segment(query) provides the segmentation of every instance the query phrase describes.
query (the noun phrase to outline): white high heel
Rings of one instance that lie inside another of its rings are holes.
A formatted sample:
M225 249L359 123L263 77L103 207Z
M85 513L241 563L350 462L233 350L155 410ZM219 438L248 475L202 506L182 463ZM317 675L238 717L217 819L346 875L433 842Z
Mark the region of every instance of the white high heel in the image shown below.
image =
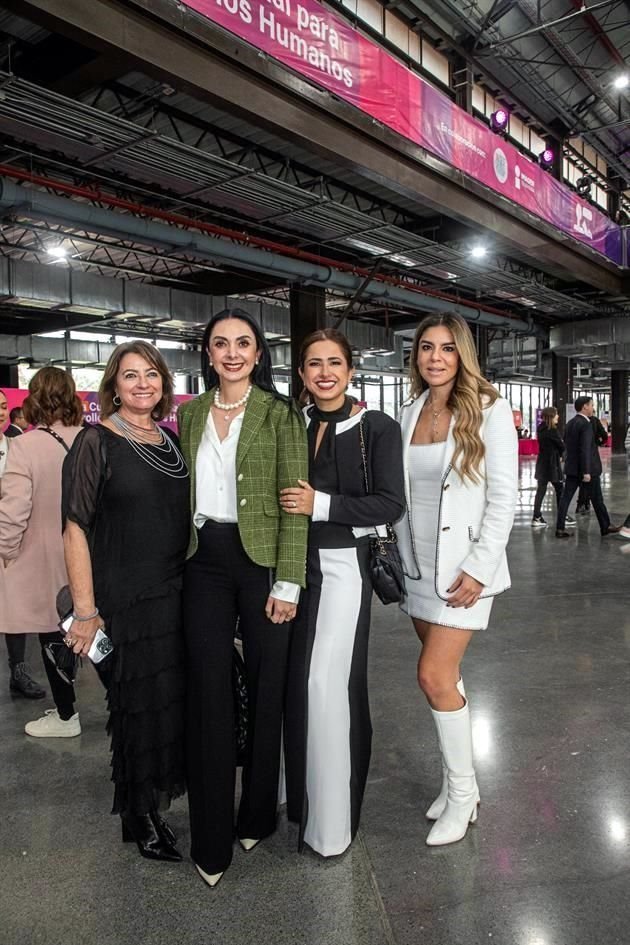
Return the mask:
M239 842L244 851L247 852L251 851L252 849L260 843L260 839L243 838L239 838Z
M201 877L207 885L211 888L215 888L221 879L224 874L224 871L214 874L209 874L202 870L198 864L194 864L196 869Z
M448 791L448 785L447 770L443 757L442 759L442 771L443 775L440 793L427 810L425 815L428 820L435 821L439 818L445 809ZM461 676L456 685L458 691L463 698L466 699L466 694L462 677ZM480 803L480 797L478 785L475 780L477 805Z
M457 842L465 836L470 823L476 822L478 815L479 799L472 759L472 737L468 702L461 709L453 712L439 712L431 709L437 729L444 761L447 769L447 797L444 810L433 826L426 840L426 844L430 846L444 845Z

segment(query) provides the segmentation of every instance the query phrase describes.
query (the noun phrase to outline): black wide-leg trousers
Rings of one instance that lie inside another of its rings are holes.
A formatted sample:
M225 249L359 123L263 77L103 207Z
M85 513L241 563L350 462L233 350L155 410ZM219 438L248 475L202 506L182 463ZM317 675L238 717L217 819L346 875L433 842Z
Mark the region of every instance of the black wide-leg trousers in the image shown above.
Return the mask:
M602 536L611 524L607 509L605 505L601 488L600 476L593 476L588 484L589 488L589 496L599 524ZM558 509L557 530L564 530L566 517L570 503L581 482L577 477L567 476Z
M283 708L291 624L273 624L265 615L265 605L274 579L271 570L253 563L242 547L237 525L208 522L198 531L199 549L186 565L184 584L184 623L188 660L187 768L192 860L208 874L224 871L231 863L234 834L234 804L236 765L232 670L234 635L239 622L247 680L249 708L248 742L242 776L242 793L235 830L240 838L262 839L272 833L276 826Z

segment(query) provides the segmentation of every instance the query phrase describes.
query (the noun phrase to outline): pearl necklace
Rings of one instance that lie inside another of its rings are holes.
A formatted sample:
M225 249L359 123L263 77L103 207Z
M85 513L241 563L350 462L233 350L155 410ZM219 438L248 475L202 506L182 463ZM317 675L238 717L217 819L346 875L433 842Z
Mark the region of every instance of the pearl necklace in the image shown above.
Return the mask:
M229 412L237 409L246 404L251 393L253 385L250 383L243 397L237 401L232 403L223 403L220 399L220 388L216 388L214 396L214 406L219 410L224 412L224 420L229 421L230 419Z
M135 453L140 459L155 470L172 478L184 478L188 476L188 470L183 457L174 442L158 425L154 423L154 430L149 434L149 430L145 430L145 435L156 435L161 438L159 443L139 439L139 431L143 429L125 419L116 412L111 415L110 419Z

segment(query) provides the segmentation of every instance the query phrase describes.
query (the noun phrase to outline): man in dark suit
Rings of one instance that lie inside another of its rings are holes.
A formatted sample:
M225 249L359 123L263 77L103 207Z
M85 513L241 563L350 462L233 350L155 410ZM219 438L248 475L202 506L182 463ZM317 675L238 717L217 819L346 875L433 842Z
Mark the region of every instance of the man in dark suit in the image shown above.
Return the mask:
M621 526L612 526L602 495L600 479L602 471L602 466L592 424L589 422L594 410L592 398L587 396L579 396L574 403L576 414L567 424L565 435L566 458L565 463L565 483L559 504L556 531L556 538L569 538L574 534L565 529L567 511L570 503L581 483L589 484L590 498L598 520L602 537L619 532Z
M28 427L28 423L24 417L23 411L21 407L15 407L10 412L9 416L10 422L8 427L4 432L5 436L10 437L15 437L24 433Z

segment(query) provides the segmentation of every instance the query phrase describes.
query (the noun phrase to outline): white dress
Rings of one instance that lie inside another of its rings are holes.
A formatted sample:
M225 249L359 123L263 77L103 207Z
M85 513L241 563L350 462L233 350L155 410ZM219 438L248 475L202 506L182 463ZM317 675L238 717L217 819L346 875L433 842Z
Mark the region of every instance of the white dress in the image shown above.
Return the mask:
M402 610L410 616L430 623L448 627L473 630L487 628L493 601L492 597L481 599L470 608L451 608L437 594L435 578L435 565L439 506L444 464L444 457L447 441L437 443L413 445L409 446L410 516L416 556L421 576L420 580L406 577L406 597L401 606Z

